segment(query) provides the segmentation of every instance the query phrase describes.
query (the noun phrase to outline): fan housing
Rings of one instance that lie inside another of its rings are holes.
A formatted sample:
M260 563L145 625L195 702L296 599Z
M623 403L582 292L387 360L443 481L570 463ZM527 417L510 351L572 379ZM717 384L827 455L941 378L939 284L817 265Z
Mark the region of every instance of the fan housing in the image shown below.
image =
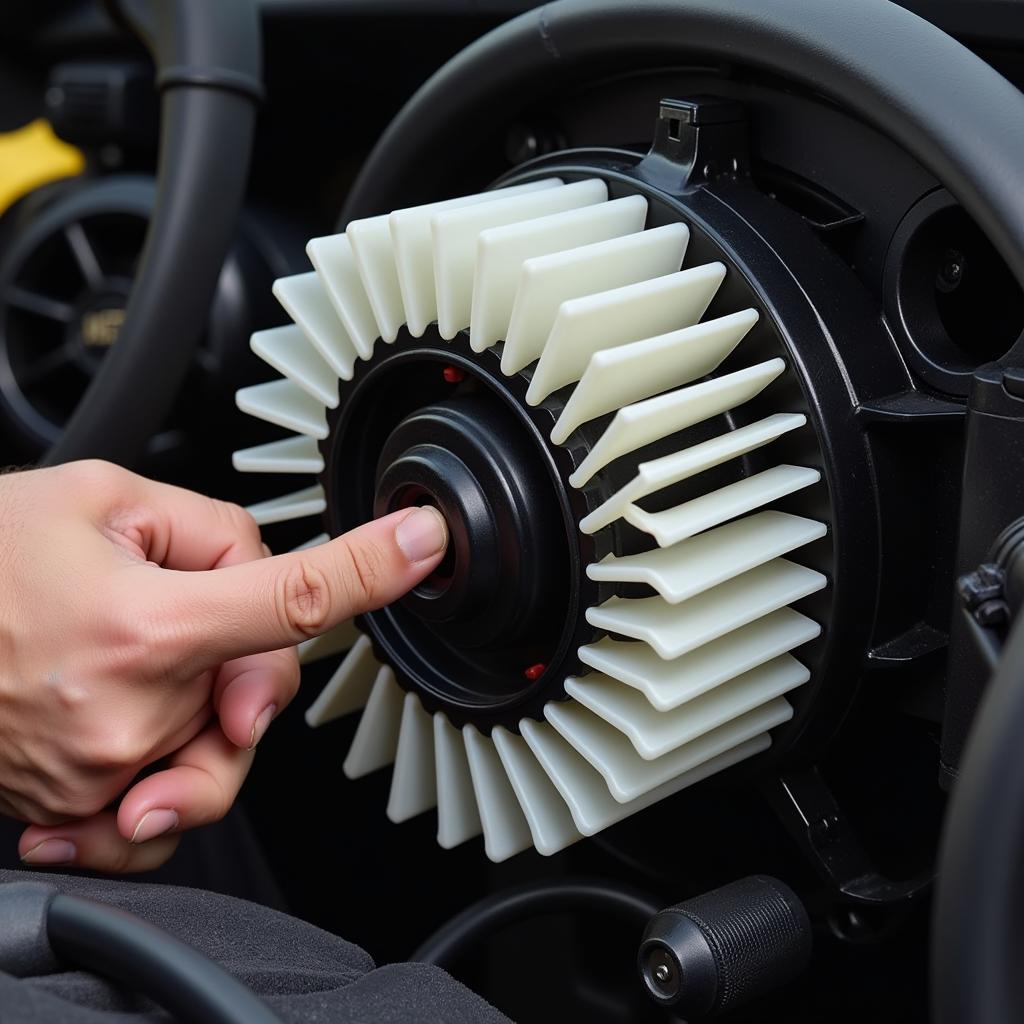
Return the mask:
M900 367L887 356L876 319L845 268L798 219L751 187L743 153L724 161L722 144L736 145L736 124L689 147L679 137L687 103L666 102L651 154L599 151L554 154L517 169L497 191L354 222L343 233L310 242L314 272L279 281L274 291L297 324L253 337L253 348L285 378L238 393L242 410L299 433L235 455L242 471L320 473L320 484L252 508L258 521L272 522L326 512L327 535L337 535L376 514L414 504L435 503L452 524L453 547L442 568L403 601L360 619L358 640L306 717L315 725L366 706L344 768L352 778L396 762L388 814L398 821L438 805L440 844L450 847L483 830L488 855L498 861L530 845L547 854L772 746L775 758L824 741L844 712L871 627L878 554L871 525L876 499L870 442L854 419L862 394L898 387ZM307 655L344 649L354 636L347 628L307 646Z

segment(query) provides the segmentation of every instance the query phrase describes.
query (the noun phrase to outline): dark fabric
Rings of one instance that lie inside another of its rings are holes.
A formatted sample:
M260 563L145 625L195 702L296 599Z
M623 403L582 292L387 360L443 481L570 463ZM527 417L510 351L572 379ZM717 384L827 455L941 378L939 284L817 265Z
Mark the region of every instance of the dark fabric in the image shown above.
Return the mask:
M176 885L185 885L250 900L281 910L289 910L285 899L275 881L242 807L237 802L221 821L184 833L173 857L164 865L153 871L133 875L131 880ZM18 838L25 827L24 823L0 816L0 868L21 868L17 850ZM73 872L84 877L97 877L88 872Z
M461 1024L508 1024L507 1018L438 968L420 964L401 964L375 968L370 956L358 947L320 929L263 906L195 889L42 873L0 870L0 883L44 879L61 891L108 902L145 918L206 954L268 1001L284 1021L307 1024L393 1024L415 1021ZM21 981L0 973L0 1024L92 1024L168 1022L170 1017L147 1001L91 974L69 971Z

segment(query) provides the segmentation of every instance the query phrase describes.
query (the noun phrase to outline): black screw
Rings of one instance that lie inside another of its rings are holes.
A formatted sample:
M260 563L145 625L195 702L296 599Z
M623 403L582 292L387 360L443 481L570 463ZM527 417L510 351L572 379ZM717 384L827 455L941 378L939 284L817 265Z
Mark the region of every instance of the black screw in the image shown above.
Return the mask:
M936 279L936 287L943 292L952 292L959 286L963 278L965 267L965 259L963 253L956 249L950 248L945 251Z

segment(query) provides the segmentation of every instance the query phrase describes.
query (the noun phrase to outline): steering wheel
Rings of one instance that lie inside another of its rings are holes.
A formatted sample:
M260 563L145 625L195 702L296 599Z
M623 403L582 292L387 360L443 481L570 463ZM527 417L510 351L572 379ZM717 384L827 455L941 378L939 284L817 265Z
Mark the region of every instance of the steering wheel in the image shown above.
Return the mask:
M450 168L450 156L499 110L510 120L524 107L596 75L635 70L681 54L715 58L772 72L830 97L900 144L958 199L998 250L1019 283L1024 284L1024 96L992 68L931 24L886 0L842 4L784 0L560 0L514 19L473 44L437 72L398 114L363 167L349 195L340 223L435 199ZM1024 993L1019 982L1020 914L1024 857L1018 782L1003 784L1012 765L1021 765L1018 731L1011 745L1006 722L1019 723L1022 714L1002 715L1014 687L1021 692L1022 629L1017 629L1016 661L1000 670L1004 681L979 715L979 728L948 814L940 875L933 957L933 1004L937 1021L1006 1021L1024 1019ZM987 757L983 740L995 734L1002 739Z
M257 101L262 97L259 18L256 0L111 0L112 14L143 39L156 62L156 85L162 96L160 150L155 211L147 232L140 266L116 345L109 352L58 441L46 455L47 465L89 457L132 465L167 416L183 382L204 329L217 278L230 245L246 185Z

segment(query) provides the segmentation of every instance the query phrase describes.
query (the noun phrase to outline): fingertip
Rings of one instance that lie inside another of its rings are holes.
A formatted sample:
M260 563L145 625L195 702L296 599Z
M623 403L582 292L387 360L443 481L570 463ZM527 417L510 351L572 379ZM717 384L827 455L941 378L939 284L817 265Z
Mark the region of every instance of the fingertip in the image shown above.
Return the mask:
M177 812L171 808L154 808L145 812L137 823L129 841L134 845L138 845L167 834L177 829L180 820Z
M239 700L231 700L231 686L225 692L225 700L222 700L218 714L221 730L232 745L240 749L249 749L253 744L256 720L262 711L251 706L251 694L241 694Z
M419 564L442 554L448 543L448 526L443 516L434 506L427 505L417 508L398 523L395 529L395 542L411 564Z
M180 835L165 833L141 844L132 845L119 831L114 815L107 810L91 817L51 828L31 826L22 833L18 848L21 861L32 868L51 868L72 867L110 873L128 873L155 869L171 858L180 840Z
M254 721L250 736L250 741L247 748L249 750L253 750L263 737L266 731L277 712L277 704L270 704L261 711Z
M297 657L293 649L239 660L246 667L239 669L239 662L224 666L221 671L229 678L215 698L217 712L224 735L237 747L248 750L256 745L279 710L287 706L298 690L299 676Z
M180 821L180 794L165 770L149 776L137 783L123 797L116 811L116 828L121 837L130 844L141 844L178 828Z
M77 856L77 848L74 842L62 836L50 836L28 829L20 836L18 847L19 858L22 862L31 866L56 866L73 864Z

